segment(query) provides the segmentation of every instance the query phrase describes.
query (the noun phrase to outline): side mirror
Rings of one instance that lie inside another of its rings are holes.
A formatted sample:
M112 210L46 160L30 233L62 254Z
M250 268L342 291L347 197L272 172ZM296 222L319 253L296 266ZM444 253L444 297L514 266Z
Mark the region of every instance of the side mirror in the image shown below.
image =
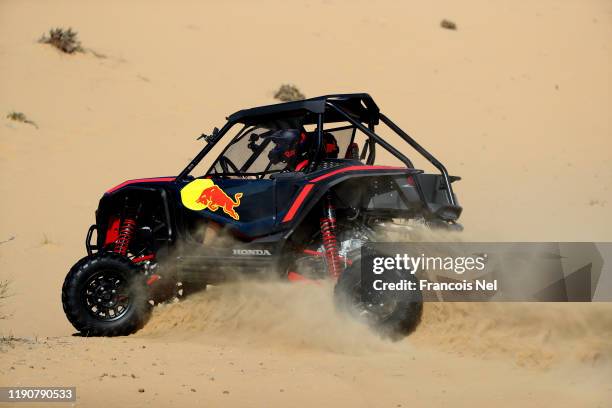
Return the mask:
M197 140L204 139L208 143L215 141L219 133L219 130L216 126L213 130L211 135L207 135L203 133L197 138Z

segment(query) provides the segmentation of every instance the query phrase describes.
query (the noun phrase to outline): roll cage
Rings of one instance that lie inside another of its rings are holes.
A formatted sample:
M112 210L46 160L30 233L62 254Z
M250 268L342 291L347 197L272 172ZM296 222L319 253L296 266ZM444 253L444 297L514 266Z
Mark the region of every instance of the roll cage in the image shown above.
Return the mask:
M381 112L369 94L349 94L329 95L298 101L265 106L238 111L227 118L227 122L221 129L206 137L207 144L179 175L177 179L187 179L192 171L234 125L243 124L242 128L231 140L207 172L208 176L222 175L252 176L256 178L262 178L283 169L271 169L270 164L260 171L248 172L250 165L262 155L269 140L258 146L240 167L234 165L232 169L224 156L230 148L249 134L249 129L260 127L271 131L281 129L315 127L310 134L314 138L309 155L309 164L302 170L305 174L317 171L326 158L323 143L323 133L352 129L351 144L358 129L368 138L359 154L359 159L368 164L374 164L377 145L386 150L410 169L414 168L412 161L392 145L375 133L376 126L382 122L435 167L441 174L449 204L457 206L451 183L459 178L449 176L445 166L390 119ZM325 125L332 125L345 122L349 124L325 129ZM221 168L221 172L214 169L217 165Z

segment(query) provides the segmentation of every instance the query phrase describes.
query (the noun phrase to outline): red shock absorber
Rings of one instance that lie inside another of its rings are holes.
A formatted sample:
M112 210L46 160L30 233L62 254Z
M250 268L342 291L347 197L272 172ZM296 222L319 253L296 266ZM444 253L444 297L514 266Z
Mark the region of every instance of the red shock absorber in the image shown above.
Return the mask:
M323 216L320 220L320 225L322 238L328 269L328 271L333 278L338 278L341 272L341 266L336 235L336 228L335 209L331 202L331 197L327 196L326 202L324 206Z
M118 233L118 237L115 243L114 252L126 256L136 228L136 216L131 215L129 211L128 212L129 215L126 215L119 229Z

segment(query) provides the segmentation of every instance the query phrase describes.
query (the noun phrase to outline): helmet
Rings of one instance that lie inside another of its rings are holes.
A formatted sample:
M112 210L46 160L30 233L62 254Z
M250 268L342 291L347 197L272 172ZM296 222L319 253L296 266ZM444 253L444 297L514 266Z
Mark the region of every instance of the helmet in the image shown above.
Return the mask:
M273 165L282 162L287 163L291 165L295 164L300 152L298 152L300 143L305 139L301 137L302 133L299 129L283 129L275 132L268 137L277 145L268 153L268 157Z

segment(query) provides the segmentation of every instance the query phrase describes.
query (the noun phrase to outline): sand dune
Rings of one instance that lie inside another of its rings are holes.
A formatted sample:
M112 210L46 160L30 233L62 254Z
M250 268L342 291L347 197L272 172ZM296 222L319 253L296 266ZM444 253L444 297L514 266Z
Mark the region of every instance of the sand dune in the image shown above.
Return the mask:
M441 159L454 174L464 177L456 186L462 206L466 240L603 241L612 240L612 152L610 112L612 108L612 4L605 0L542 0L537 2L469 1L410 2L325 0L299 3L268 0L254 2L140 1L123 2L4 0L0 5L0 280L9 280L11 295L0 310L9 317L0 321L0 334L26 338L0 344L0 385L77 384L81 406L140 405L285 406L479 406L605 406L611 397L610 307L606 304L427 305L421 328L403 342L390 344L334 314L325 291L282 286L230 286L157 310L146 330L124 339L76 339L60 308L60 288L67 269L84 254L84 236L102 191L130 177L176 175L203 145L194 138L222 124L225 116L239 109L273 102L273 92L281 83L294 82L308 95L368 91L388 114ZM73 27L90 53L66 55L36 41L40 35L55 26ZM11 110L25 113L38 127L4 118ZM457 23L457 31L440 29L439 22L446 17Z

